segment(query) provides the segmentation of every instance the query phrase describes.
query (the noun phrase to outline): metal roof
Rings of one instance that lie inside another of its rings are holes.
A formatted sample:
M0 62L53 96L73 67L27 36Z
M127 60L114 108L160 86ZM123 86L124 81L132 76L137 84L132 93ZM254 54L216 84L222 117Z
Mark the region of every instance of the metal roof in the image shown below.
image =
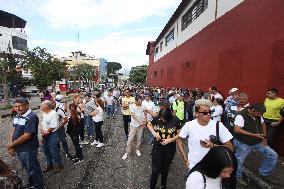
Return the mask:
M13 14L6 12L2 10L0 10L0 26L6 27L9 28L25 28L26 22L25 20Z

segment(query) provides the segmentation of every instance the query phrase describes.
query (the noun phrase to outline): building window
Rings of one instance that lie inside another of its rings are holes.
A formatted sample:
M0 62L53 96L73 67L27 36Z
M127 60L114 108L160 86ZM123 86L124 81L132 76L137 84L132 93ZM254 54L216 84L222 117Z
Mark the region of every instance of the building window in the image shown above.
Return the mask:
M163 42L164 41L160 42L160 51L162 51L163 46Z
M155 54L158 54L159 50L159 47L156 47L155 52Z
M154 71L154 77L157 77L157 71Z
M170 42L174 40L174 27L165 38L165 46L167 46Z
M13 48L19 50L23 50L27 49L27 40L20 38L16 36L12 36L12 42Z
M182 17L181 30L183 31L189 25L197 18L207 9L208 5L208 0L199 0L194 3Z

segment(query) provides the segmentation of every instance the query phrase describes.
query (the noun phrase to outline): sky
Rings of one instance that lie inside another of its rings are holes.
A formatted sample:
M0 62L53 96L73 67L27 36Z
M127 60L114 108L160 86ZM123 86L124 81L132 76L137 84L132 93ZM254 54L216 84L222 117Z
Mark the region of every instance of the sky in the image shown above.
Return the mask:
M129 70L134 66L148 64L148 58L146 54L147 41L155 41L158 36L182 0L0 0L0 9L18 16L26 20L27 24L25 30L28 37L28 48L31 49L37 46L45 48L51 53L58 56L70 56L71 52L79 50L89 55L100 58L104 58L108 61L113 61L121 63L122 67L122 71ZM79 46L78 43L78 32L79 34Z

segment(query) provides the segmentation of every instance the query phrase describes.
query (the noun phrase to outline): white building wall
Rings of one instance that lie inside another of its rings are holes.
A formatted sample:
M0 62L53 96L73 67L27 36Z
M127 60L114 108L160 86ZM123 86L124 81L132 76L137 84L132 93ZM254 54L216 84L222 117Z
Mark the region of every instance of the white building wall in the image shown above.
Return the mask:
M178 18L166 33L160 41L156 44L154 52L158 46L160 51L156 54L155 52L154 58L154 62L158 60L170 52L175 48L182 44L195 35L211 23L215 21L216 3L217 2L218 2L217 9L217 19L219 18L245 0L208 0L208 6L206 10L197 18L189 25L182 31L181 29L182 17L187 11L194 3L197 0L192 0L183 11ZM168 46L165 46L165 38L172 29L174 26L175 28L174 39ZM161 52L160 50L160 44L162 40L163 42L163 47Z
M217 18L221 17L222 16L229 11L244 1L245 0L218 0Z
M1 26L0 27L0 51L3 52L7 52L8 54L8 49L9 43L13 54L18 54L22 55L22 51L21 50L13 49L12 42L12 36L16 36L23 39L27 40L27 36L26 33L20 31L20 29L8 28Z

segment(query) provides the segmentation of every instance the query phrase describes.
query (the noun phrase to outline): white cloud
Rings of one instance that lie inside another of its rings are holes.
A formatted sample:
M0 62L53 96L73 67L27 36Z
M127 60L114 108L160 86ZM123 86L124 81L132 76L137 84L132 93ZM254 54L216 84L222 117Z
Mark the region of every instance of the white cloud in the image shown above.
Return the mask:
M73 28L76 27L83 29L89 28L97 26L106 26L113 27L135 22L147 17L156 15L159 16L163 16L165 10L177 7L181 0L48 0L50 1L42 0L26 0L19 3L29 11L34 11L38 15L44 18L49 24L53 28L57 29L67 27Z
M124 69L128 69L134 66L140 65L148 63L148 58L145 54L146 49L147 41L152 40L156 36L128 35L132 33L129 31L123 31L121 32L117 32L111 33L105 37L100 39L96 41L84 43L85 42L80 42L80 50L88 55L92 55L98 57L107 59L109 61L116 61L121 63ZM60 56L70 56L71 54L70 52L77 50L77 41L56 41L36 40L32 40L30 44L32 48L39 45L39 46L47 48L51 53ZM138 29L139 31L150 30L146 28Z

